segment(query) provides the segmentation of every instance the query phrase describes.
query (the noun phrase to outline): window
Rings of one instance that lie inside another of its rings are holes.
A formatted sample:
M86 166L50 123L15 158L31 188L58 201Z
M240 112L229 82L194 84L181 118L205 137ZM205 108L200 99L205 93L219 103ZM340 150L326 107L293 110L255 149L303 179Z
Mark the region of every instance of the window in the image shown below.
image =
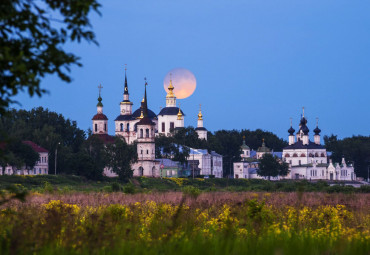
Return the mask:
M104 124L104 131L107 131L107 126L108 125Z
M321 157L325 157L325 154L323 153L321 153Z
M165 132L165 124L166 123L162 122L162 132Z
M126 131L128 132L129 130L129 123L127 123Z
M146 138L149 138L149 129L146 129Z
M322 176L324 176L324 170L322 170Z
M149 154L149 150L148 151L147 149L146 154Z
M41 167L39 170L39 174L41 174Z
M97 124L95 124L95 132L97 132Z
M298 157L298 155L299 154L295 153L294 152L293 157Z
M286 157L290 157L290 154L286 153L285 156Z
M143 150L141 150L141 154L143 154Z
M170 130L171 132L174 128L174 122L170 122Z
M120 130L121 132L124 131L123 124L122 122L120 125Z
M306 154L302 153L301 156L302 157L306 157Z
M301 160L299 160L299 165L301 165Z
M309 152L309 157L314 157L314 154L310 153Z
M140 138L143 138L143 129L140 129Z

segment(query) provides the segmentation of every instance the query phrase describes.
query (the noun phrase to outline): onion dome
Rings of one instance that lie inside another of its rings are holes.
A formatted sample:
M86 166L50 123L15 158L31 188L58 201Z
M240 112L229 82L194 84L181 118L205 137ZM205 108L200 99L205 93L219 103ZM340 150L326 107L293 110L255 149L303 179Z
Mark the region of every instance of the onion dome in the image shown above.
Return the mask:
M263 138L263 141L262 146L258 148L257 152L264 152L269 153L270 151L271 150L267 147L266 146Z
M302 117L300 121L300 126L305 126L307 123L307 119L304 117Z
M301 129L305 136L306 135L309 133L309 130L307 126L305 125L301 127Z
M180 109L180 107L177 115L177 120L182 120L183 119L183 115Z
M102 100L101 96L99 94L97 106L102 107L103 107Z
M295 130L296 129L292 128L292 125L288 130L288 132L290 135L294 135Z
M172 80L171 78L170 83L168 89L169 91L166 96L166 98L170 98L175 97L175 96L173 92L174 88L172 84Z
M315 134L316 135L320 135L321 130L317 127L313 130Z
M241 149L244 150L250 150L249 146L247 144L246 146L245 140L245 136L243 136L243 144L241 145Z
M202 116L203 118L201 111L201 107L199 110L198 116L198 120L202 120Z

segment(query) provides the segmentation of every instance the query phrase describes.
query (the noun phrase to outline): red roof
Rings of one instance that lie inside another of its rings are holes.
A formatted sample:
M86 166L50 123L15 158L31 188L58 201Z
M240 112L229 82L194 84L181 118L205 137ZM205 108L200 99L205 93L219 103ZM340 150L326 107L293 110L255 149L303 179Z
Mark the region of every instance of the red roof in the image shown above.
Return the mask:
M94 116L92 119L93 120L108 120L107 116L101 113L99 113L95 115Z
M28 145L32 147L33 150L39 153L43 153L44 152L49 153L47 152L49 151L44 148L38 145L31 141L22 141L23 143Z

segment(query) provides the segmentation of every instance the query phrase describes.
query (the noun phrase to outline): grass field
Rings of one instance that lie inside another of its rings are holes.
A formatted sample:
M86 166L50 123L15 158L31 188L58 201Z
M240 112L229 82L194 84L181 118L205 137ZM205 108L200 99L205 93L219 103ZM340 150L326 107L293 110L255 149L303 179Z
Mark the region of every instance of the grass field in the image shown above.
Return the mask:
M33 193L28 196L26 202L12 201L0 208L0 246L1 254L222 254L370 254L370 194L357 194L302 192L208 192L196 193L190 188L182 192L153 192L149 194L142 193L134 194L94 192L75 192L67 194L47 194Z
M87 180L83 177L71 176L36 175L38 176L0 176L0 190L14 184L20 185L29 191L38 192L49 192L65 193L78 191L79 192L103 192L122 191L126 193L133 193L137 192L146 193L156 191L180 191L185 187L189 186L194 187L202 191L226 191L239 192L243 191L292 192L296 191L315 192L325 192L332 193L336 192L347 193L370 193L370 185L359 188L355 188L351 186L345 186L340 182L334 182L332 187L326 182L292 181L294 180L274 182L253 179L249 180L243 179L202 179L172 178L151 178L141 177L133 178L130 183L125 183L113 178L106 178L100 181L95 181Z

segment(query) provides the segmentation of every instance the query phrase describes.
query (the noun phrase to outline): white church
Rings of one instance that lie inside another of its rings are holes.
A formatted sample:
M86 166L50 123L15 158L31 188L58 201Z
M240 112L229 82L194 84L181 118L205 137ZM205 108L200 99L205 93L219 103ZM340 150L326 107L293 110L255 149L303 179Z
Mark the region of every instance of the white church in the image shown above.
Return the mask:
M129 100L129 95L126 71L125 74L125 83L124 87L123 100L120 104L120 113L115 120L115 135L123 137L128 144L137 143L138 162L132 165L134 172L134 176L139 176L160 177L160 160L155 158L155 137L160 135L171 136L176 129L184 128L184 112L176 105L176 97L174 93L174 87L171 80L170 80L166 97L166 107L161 110L158 115L148 108L147 92L146 89L147 83L145 80L145 87L144 96L140 107L134 111L132 109L133 103ZM97 107L97 113L92 119L93 135L97 135L106 143L113 142L113 137L108 134L108 118L103 112L103 107L101 95L101 86L99 86L99 95ZM207 140L207 130L203 125L203 116L201 110L199 110L196 131L198 135L199 139L203 139ZM221 170L217 169L217 177L222 178L222 156L214 153L214 161L221 166ZM113 177L118 176L109 169L105 167L104 174L109 177ZM221 164L219 163L221 156Z
M316 122L316 128L313 130L314 134L312 142L309 137L309 129L307 125L307 120L304 115L304 107L303 112L300 122L298 131L295 135L295 129L291 126L288 131L289 135L289 145L284 148L282 152L273 152L266 146L264 140L261 147L254 153L246 144L244 139L241 148L241 162L234 162L234 178L259 179L268 179L257 174L258 160L266 153L270 153L279 158L280 160L289 164L289 172L287 176L283 176L271 177L271 180L290 179L326 180L351 181L356 180L353 164L347 164L343 157L341 163L333 163L329 158L325 147L321 145L321 139L320 135L321 131L318 127L318 122Z

